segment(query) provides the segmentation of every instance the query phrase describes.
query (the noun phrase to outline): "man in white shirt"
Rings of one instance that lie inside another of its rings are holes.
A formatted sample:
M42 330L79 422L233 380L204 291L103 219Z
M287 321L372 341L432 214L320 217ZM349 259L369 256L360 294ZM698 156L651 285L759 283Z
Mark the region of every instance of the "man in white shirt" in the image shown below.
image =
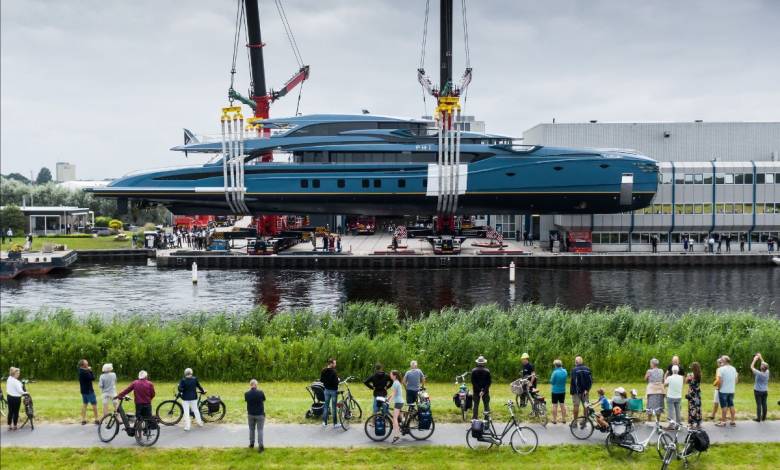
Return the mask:
M730 426L736 426L735 418L734 397L736 385L738 381L738 374L736 370L731 364L731 360L729 356L723 355L721 359L724 365L718 368L717 375L720 381L719 394L719 403L721 408L722 420L715 425L721 427L726 426L727 408L731 416Z
M665 380L665 384L667 388L666 401L667 399L668 417L670 422L668 430L674 428L672 421L678 424L681 424L681 410L680 412L683 384L683 378L679 373L679 366L673 365L671 368L671 374Z

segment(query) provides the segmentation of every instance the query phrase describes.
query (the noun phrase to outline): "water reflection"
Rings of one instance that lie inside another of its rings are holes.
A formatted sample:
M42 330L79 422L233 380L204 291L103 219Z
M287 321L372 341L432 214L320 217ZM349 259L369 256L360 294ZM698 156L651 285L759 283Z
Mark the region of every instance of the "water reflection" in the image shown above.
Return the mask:
M161 270L143 265L81 265L69 274L2 282L2 311L18 307L31 309L68 307L79 314L96 313L160 314L174 316L194 311L244 312L256 305L265 305L272 311L307 308L317 311L335 310L346 301L377 300L396 303L410 315L450 306L469 308L477 304L492 303L508 306L521 301L575 308L629 305L636 308L678 312L701 308L720 310L751 309L757 312L780 315L779 295L780 269L758 267L722 269L701 268L611 269L518 269L515 286L509 284L507 269L427 270L348 270L332 271L310 270L200 270L198 284L193 287L188 270Z

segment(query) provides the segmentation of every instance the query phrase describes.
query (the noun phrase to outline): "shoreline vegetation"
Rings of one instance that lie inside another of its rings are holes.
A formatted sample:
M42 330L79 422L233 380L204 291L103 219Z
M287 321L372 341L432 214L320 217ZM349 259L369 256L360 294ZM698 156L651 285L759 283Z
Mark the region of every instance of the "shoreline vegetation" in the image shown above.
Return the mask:
M67 309L36 312L13 310L0 316L0 368L20 367L24 376L44 380L73 379L78 359L86 358L96 365L111 361L118 375L132 377L141 369L148 370L155 380L177 380L185 367L192 367L200 377L213 381L243 381L256 376L261 382L310 380L318 375L328 357L337 357L341 374L368 375L377 361L388 368L404 369L412 358L418 361L430 380L444 382L473 367L475 357L484 354L495 381L509 382L519 375L521 353L529 353L542 383L549 377L553 360L559 358L570 371L575 355L582 355L593 373L595 382L616 381L641 382L650 359L656 356L664 367L673 355L678 355L686 367L695 360L702 364L705 385L713 380L716 358L724 354L730 355L743 383L752 382L749 365L755 352L761 352L773 371L780 363L780 319L748 312L693 311L679 316L624 308L576 311L526 303L507 310L488 304L467 310L445 309L416 318L406 318L396 306L384 303L350 302L337 312L318 314L306 310L273 314L261 307L241 315L198 313L172 320L141 316L104 318L97 315L79 318Z

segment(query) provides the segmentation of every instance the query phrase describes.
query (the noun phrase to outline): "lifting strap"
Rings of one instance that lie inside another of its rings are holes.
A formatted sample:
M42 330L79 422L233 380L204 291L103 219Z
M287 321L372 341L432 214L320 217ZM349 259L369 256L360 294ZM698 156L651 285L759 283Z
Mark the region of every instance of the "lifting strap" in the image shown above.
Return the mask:
M222 130L223 176L224 192L230 211L237 215L249 215L250 211L244 202L246 193L244 171L244 138L243 134L244 120L240 107L231 107L222 108L221 126Z

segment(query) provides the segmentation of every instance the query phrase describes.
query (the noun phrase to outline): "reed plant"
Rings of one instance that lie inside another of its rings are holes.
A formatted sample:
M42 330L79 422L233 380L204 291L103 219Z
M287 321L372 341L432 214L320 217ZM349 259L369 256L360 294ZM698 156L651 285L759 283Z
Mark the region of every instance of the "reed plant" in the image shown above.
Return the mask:
M665 364L677 354L686 365L699 360L706 374L712 376L717 356L728 353L741 374L749 374L748 366L755 352L761 352L770 365L780 365L780 318L746 312L691 311L680 316L627 308L575 311L526 303L506 310L494 305L482 305L469 310L450 308L432 312L417 318L408 318L396 306L383 303L361 302L347 304L337 311L324 314L303 310L272 314L261 306L245 314L201 313L165 320L158 316L96 316L78 317L68 310L31 312L17 309L0 317L0 367L20 366L26 375L44 379L72 379L78 359L87 358L95 364L111 361L118 372L131 377L141 369L151 370L159 381L177 379L184 367L192 367L209 380L241 381L253 375L268 380L310 380L316 377L328 357L337 357L341 372L359 375L367 374L377 361L389 368L404 368L412 358L419 362L431 380L450 380L456 375L472 368L476 357L485 355L495 380L508 381L518 377L521 354L528 351L542 379L548 377L553 360L559 358L571 369L575 355L582 355L598 381L640 380L653 356Z

